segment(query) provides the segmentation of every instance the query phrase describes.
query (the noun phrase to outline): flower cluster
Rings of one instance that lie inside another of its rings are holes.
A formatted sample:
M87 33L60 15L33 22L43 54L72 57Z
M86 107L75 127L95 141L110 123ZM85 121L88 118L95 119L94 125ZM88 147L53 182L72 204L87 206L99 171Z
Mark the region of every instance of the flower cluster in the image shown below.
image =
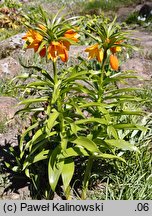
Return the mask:
M116 53L121 51L121 47L119 45L122 41L119 41L115 43L114 42L113 46L110 47L111 54L110 57L110 65L113 70L118 70L119 64L118 59L116 55ZM95 44L85 49L86 50L84 51L89 53L89 57L88 57L89 59L96 58L98 62L102 62L103 58L103 52L102 47L101 49L98 43L96 44ZM107 43L110 43L110 40L107 40ZM118 47L117 45L118 44Z
M63 62L66 62L68 59L68 53L70 46L73 42L78 42L78 40L79 34L75 31L72 29L67 30L61 35L59 39L53 39L52 41L48 42L48 46L45 42L43 46L43 42L46 40L44 36L41 35L38 31L31 29L30 29L22 39L24 39L26 42L26 48L33 48L34 50L34 52L38 52L41 57L45 57L47 54L47 58L50 59L55 62L59 56ZM41 29L45 32L47 30L46 27L42 26L39 25L40 29ZM61 38L63 39L60 39Z

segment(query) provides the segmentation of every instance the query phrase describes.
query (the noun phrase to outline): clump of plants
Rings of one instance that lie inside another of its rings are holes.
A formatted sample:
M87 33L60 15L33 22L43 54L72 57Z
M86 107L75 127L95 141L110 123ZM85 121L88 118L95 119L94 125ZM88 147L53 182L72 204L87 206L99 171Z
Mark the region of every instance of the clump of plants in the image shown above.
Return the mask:
M21 4L20 4L16 2L6 1L5 3L0 6L0 27L2 28L6 28L6 29L10 28L15 29L19 28L20 24L21 25L23 18L21 15Z
M102 11L111 11L116 12L119 8L131 5L137 4L140 2L137 0L133 0L135 1L131 0L126 1L124 0L91 0L86 2L84 1L78 1L81 2L82 13L89 14L99 14L97 15L101 14Z
M151 27L152 19L152 15L148 16L150 17L143 16L145 17L140 16L138 11L136 11L130 14L129 15L126 20L125 22L129 25L135 25L135 24L142 27L147 28L149 30L150 30L152 26Z
M81 190L80 199L87 199L87 192L94 162L98 163L98 159L103 159L108 163L111 161L120 161L125 164L126 160L124 152L132 152L140 153L135 143L130 143L127 137L122 135L126 131L141 131L146 129L137 123L133 124L130 120L133 116L142 116L143 112L138 109L133 109L123 105L127 102L139 103L143 100L139 97L135 97L133 93L137 88L131 87L125 87L119 88L117 82L123 82L127 79L136 78L132 71L123 72L119 71L119 59L122 49L126 49L131 46L127 42L127 33L121 30L116 23L116 18L112 21L99 23L96 19L85 30L77 25L79 17L75 18L60 17L58 13L54 16L51 16L41 9L41 20L32 25L28 25L28 30L23 38L25 41L25 48L33 48L36 54L52 63L52 69L46 70L36 65L24 65L30 72L17 77L14 81L19 78L25 80L29 79L28 85L20 85L19 88L30 93L26 99L21 100L22 109L16 113L30 116L30 125L21 135L19 141L19 156L15 155L17 163L13 167L8 164L6 165L16 172L25 172L26 176L32 181L35 188L43 196L50 198L53 192L63 189L63 193L66 199L71 199L71 193L73 185L76 180L74 174L78 172L78 176L83 176L79 186ZM61 61L66 64L69 58L69 50L72 45L78 44L81 39L80 35L84 33L94 42L83 51L88 53L89 61L85 59L80 58L80 64L68 67L60 68L57 62ZM78 170L77 163L78 160L83 162L83 169Z
M23 20L23 16L21 14L22 11L21 4L17 3L19 2L11 1L6 1L0 5L0 31L1 35L0 40L2 40L6 38L11 36L12 35L16 34L20 31L21 31L22 22Z

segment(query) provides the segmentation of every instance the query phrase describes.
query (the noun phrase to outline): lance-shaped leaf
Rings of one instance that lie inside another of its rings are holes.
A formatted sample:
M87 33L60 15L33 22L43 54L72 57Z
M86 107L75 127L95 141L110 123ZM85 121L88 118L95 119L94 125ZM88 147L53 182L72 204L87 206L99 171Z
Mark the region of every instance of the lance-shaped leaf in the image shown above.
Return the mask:
M107 128L107 133L111 139L111 135L112 136L116 139L118 139L118 135L116 130L115 129L112 125L109 125Z
M46 134L44 133L45 131L43 126L41 129L40 127L39 131L38 129L32 138L32 142L33 144L36 140L37 142L45 138Z
M61 176L62 176L63 183L64 189L64 191L66 191L69 185L74 173L74 162L72 158L66 158L64 161L64 163Z
M53 151L51 154L48 165L48 176L50 185L53 191L55 191L60 175L61 175L64 163L64 159L62 153L61 154L61 149L58 145Z
M73 143L79 145L77 146L82 146L92 153L94 154L95 153L100 153L100 151L95 143L91 140L86 137L80 136L82 137L78 137L75 141L74 139Z
M47 127L49 131L51 130L55 123L55 122L59 115L59 112L55 109L51 110L53 111L49 116L49 118L47 122Z
M37 98L27 99L20 102L19 105L22 104L28 104L35 103L44 102L48 100L48 97L40 97L42 98Z
M84 156L89 156L88 151L87 153L87 149L86 151L85 148L81 146L73 146L75 147L70 147L66 149L63 153L63 154L65 158L69 157Z
M47 159L48 157L49 150L44 150L46 151L41 151L40 153L33 155L29 155L31 156L27 158L24 162L23 166L23 170L32 164L33 164L39 161Z
M54 104L59 97L60 95L60 89L61 81L58 81L58 83L54 85L54 90L52 96L52 104Z
M132 144L129 144L131 143L124 141L126 140L119 140L121 139L117 140L112 139L110 140L104 140L106 143L112 146L114 146L120 149L125 150L135 151L139 152L138 148Z
M85 119L75 121L75 124L79 124L90 123L95 122L100 124L107 125L108 123L105 118L96 118L93 117Z
M121 157L115 155L109 154L98 154L94 155L95 158L99 158L110 159L116 159L126 163L126 161Z
M20 141L20 146L19 144L20 148L21 153L23 150L23 144L25 136L32 130L38 126L40 124L37 122L35 123L29 127L28 128L22 135Z

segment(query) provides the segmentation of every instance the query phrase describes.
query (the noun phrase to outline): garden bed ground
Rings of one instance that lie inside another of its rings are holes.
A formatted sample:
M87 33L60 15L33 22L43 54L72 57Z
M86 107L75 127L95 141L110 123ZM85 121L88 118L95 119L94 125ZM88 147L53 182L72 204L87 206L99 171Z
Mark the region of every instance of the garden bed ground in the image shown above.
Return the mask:
M8 160L3 154L1 150L4 148L8 149L8 146L17 146L18 144L17 133L20 128L19 124L15 122L8 125L5 129L3 128L0 132L0 173L0 199L31 199L28 182L22 182L22 175L16 180L14 185L10 187L11 183L14 183L11 177L9 179L8 176L12 173L3 173L2 160ZM140 28L141 29L131 30L132 34L131 38L136 38L139 40L134 40L135 45L139 46L139 52L134 51L131 55L131 58L128 59L126 63L122 64L121 70L132 70L136 71L138 75L144 79L143 81L139 80L138 82L130 84L132 85L141 86L145 86L150 85L152 76L152 33ZM0 51L0 75L1 79L8 77L9 78L14 76L14 71L19 73L20 69L18 62L18 56L26 53L21 49L23 43L21 40L22 35L18 35L15 40L13 39L8 39L5 41L0 42L2 48ZM6 116L13 115L12 112L15 112L15 104L10 103L10 100L8 100L8 109L2 109L6 101L3 95L4 103L1 102L0 105L0 111L2 116L6 113ZM72 47L70 54L75 53L75 56L81 55L84 49L84 45L79 47ZM59 195L55 195L54 199L60 199ZM123 7L119 12L122 17ZM34 55L29 52L28 55ZM9 53L5 51L9 49ZM7 60L11 58L11 62Z

